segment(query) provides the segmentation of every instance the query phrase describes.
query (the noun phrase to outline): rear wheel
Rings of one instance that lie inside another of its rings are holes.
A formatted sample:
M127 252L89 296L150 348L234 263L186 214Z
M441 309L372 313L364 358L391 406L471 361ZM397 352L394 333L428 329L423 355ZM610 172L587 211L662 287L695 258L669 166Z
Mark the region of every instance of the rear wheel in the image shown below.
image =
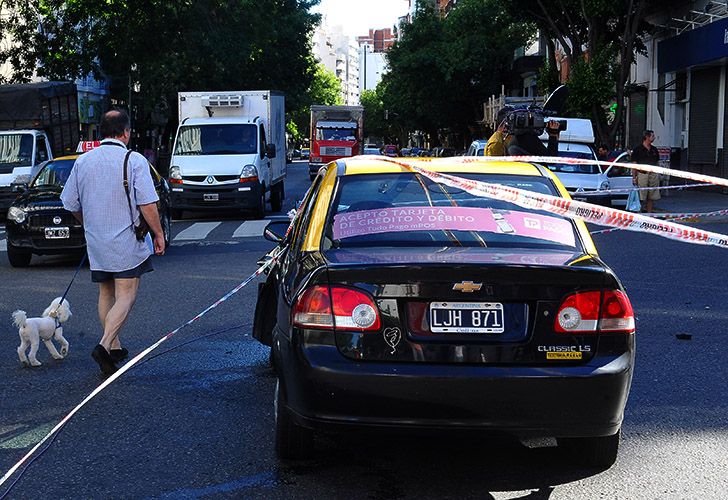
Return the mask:
M569 459L579 464L603 468L609 468L614 464L617 458L621 431L611 436L601 437L579 438L561 438L557 440L559 445L568 453Z
M169 247L171 240L171 215L168 211L168 213L163 215L161 222L165 243L165 247Z
M284 189L284 182L282 181L273 186L270 196L271 210L274 212L281 212L283 202L285 194Z
M30 263L32 256L32 252L25 250L23 250L8 243L7 246L7 252L9 261L12 267L28 267Z
M275 442L276 452L279 458L284 459L305 459L312 455L313 448L313 431L303 427L295 423L291 417L288 409L286 405L286 400L281 387L280 380L277 380L275 392L274 408L275 420Z
M254 217L257 219L263 219L265 216L266 194L265 190L265 186L261 186L261 193L260 197L259 204L254 211Z

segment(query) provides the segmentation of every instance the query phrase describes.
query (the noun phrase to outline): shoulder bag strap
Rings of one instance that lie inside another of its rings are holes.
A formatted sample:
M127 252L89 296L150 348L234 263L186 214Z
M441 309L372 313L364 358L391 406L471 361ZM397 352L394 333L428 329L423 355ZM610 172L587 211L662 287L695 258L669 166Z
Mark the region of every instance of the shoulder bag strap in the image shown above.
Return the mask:
M132 223L133 228L135 220L134 218L133 211L130 198L130 194L128 178L128 163L130 155L132 152L132 150L128 150L125 156L123 168L123 183L127 199L129 205L130 215Z

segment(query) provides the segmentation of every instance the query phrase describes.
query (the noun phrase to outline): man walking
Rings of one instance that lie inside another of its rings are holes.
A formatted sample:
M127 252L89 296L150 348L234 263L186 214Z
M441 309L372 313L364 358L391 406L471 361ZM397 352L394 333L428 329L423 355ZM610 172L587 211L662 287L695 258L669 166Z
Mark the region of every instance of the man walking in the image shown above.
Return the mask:
M72 212L84 227L92 281L99 283L98 313L103 332L100 342L93 350L92 356L104 374L109 375L117 371L117 363L128 357L128 351L120 345L119 332L126 321L135 301L141 275L153 270L151 262L152 242L148 234L142 241L137 239L134 228L142 214L153 234L153 251L158 255L163 255L165 250L164 237L156 205L158 199L146 159L139 153L131 152L127 159L128 199L124 183L124 167L131 130L129 117L124 110L113 110L104 114L100 123L101 145L77 159L61 195L64 208Z
M646 212L653 213L653 201L661 199L659 188L659 174L652 172L643 172L633 169L632 172L633 185L643 188L655 188L653 189L643 189L638 192L642 203L646 203ZM635 163L659 166L659 153L656 147L652 145L656 136L652 130L645 130L643 134L642 143L634 148L631 157L631 161Z

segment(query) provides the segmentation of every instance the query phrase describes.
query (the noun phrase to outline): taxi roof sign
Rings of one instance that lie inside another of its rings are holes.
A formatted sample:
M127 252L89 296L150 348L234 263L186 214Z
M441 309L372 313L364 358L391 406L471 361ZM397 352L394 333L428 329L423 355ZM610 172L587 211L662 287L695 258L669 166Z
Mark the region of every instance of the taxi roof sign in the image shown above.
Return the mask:
M87 152L95 148L100 146L100 141L81 141L78 145L76 151L78 153L82 153Z

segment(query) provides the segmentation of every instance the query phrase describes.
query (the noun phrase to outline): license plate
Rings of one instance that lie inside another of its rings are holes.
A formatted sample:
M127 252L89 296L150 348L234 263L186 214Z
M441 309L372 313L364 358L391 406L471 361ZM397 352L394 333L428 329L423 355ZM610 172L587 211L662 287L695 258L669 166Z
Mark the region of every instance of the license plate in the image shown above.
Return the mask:
M51 228L44 228L45 238L48 239L66 239L70 237L70 231L68 227L55 227Z
M433 333L504 333L504 323L503 304L499 303L480 302L476 303L454 302L432 302L430 306L430 328Z
M206 201L219 201L219 194L215 193L211 193L213 194L203 194L203 200Z

